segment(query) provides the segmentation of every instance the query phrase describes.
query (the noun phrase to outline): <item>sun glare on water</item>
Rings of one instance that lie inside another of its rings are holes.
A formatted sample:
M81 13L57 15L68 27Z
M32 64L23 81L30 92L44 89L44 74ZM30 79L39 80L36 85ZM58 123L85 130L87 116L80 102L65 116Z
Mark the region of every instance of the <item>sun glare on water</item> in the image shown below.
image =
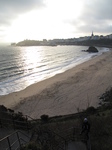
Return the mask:
M27 48L24 47L22 51L21 49L21 56L25 57L22 59L26 61L24 61L25 64L23 65L27 67L26 68L30 70L30 69L34 69L34 70L39 66L37 65L41 65L38 63L41 63L42 58L41 54L42 56L42 52L41 47L38 47L38 52L37 54L37 49L34 45L33 47L25 47ZM31 65L32 68L30 68Z

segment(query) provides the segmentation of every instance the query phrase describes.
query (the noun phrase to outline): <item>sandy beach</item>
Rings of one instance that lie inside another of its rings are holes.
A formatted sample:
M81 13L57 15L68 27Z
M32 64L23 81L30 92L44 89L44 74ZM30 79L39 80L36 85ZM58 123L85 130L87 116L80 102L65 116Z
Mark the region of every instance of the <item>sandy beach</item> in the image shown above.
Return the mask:
M19 92L12 93L5 96L0 96L0 105L3 105L9 108L13 108L16 111L22 112L24 115L28 115L34 118L39 118L41 115L46 114L50 116L63 115L75 113L83 110L90 106L98 107L99 105L99 97L108 89L112 86L112 49L110 49L111 51L104 53L100 56L97 56L88 61L81 64L63 73L57 75L51 78L32 85L26 88L26 89Z

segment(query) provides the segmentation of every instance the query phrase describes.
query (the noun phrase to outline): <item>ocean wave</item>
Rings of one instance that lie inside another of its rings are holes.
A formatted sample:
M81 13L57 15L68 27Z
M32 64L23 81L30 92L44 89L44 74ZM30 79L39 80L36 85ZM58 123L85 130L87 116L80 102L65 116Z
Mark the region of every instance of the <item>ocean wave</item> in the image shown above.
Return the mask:
M82 52L83 49L87 49L89 47L83 46L59 46L55 47L35 47L31 47L27 49L27 47L18 48L16 47L11 49L11 46L7 51L6 46L4 50L0 51L0 56L4 56L0 60L0 95L3 95L11 93L17 91L21 90L32 84L43 80L51 77L57 74L65 71L73 67L90 59L94 56L96 55L100 55L104 52L106 52L110 50L108 48L104 48L98 47L99 53L95 54Z

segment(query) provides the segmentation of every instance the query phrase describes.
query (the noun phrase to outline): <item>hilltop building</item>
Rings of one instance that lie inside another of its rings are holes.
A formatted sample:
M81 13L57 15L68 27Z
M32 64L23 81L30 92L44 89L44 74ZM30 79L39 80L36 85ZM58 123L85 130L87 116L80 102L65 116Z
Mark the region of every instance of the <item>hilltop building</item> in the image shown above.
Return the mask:
M94 39L94 35L92 30L92 33L90 39L93 40Z
M91 37L95 36L94 35L92 30L92 32Z

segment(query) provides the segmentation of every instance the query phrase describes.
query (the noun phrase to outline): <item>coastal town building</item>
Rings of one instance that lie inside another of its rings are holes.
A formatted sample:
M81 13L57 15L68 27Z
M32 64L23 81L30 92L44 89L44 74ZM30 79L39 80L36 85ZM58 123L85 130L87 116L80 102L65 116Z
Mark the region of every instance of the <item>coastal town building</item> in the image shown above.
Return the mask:
M42 41L30 40L25 40L20 42L16 44L17 43L11 43L12 46L16 45L17 46L34 46L32 45L39 46L50 46L65 45L87 45L91 43L92 44L96 44L94 43L98 44L99 41L101 45L101 43L104 44L102 43L106 44L111 45L112 41L111 43L112 38L112 34L104 36L102 35L95 35L93 32L93 30L90 36L81 37L77 38L73 37L75 38L61 39L55 39L49 40L43 39Z

